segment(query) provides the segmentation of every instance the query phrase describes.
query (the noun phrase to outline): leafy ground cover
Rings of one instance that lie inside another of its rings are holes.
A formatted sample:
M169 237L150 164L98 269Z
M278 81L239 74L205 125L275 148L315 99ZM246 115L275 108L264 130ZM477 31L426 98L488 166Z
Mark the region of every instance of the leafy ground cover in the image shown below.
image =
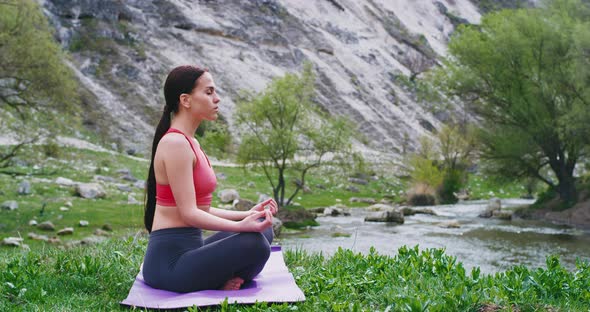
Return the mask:
M590 300L590 264L580 262L574 271L567 271L555 256L547 258L547 267L533 269L521 266L493 275L482 275L477 268L468 273L456 258L445 255L444 250L436 249L421 250L417 247L401 247L395 257L380 255L373 249L367 256L340 249L329 259L317 253L311 254L301 250L286 250L285 255L287 265L307 297L305 302L294 304L221 305L204 311L576 311L587 311ZM0 310L5 311L127 311L117 303L126 297L142 260L147 242L144 235L131 235L124 239L114 238L98 245L68 249L45 248L29 251L13 249L0 260ZM188 311L202 311L197 308L189 308Z

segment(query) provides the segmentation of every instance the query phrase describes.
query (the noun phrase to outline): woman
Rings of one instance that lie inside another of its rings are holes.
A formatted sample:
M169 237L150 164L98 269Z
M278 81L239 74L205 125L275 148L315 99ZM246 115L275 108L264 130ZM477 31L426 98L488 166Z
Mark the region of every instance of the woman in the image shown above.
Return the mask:
M144 222L150 236L143 266L144 281L152 287L178 292L189 292L208 289L238 290L244 282L252 279L261 271L270 254L270 244L273 238L272 225L272 216L277 210L276 202L271 199L257 205L249 211L230 211L210 207L213 192L216 186L216 177L207 157L194 138L195 131L203 120L217 120L219 98L211 75L207 70L192 66L178 66L169 73L164 86L166 104L163 115L157 127L154 138L147 187ZM201 235L201 229L220 231L204 240Z

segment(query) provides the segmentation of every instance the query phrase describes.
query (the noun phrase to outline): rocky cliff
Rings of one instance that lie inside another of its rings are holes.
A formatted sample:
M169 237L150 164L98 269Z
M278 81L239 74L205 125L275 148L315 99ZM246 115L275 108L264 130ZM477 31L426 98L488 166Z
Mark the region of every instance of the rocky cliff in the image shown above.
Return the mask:
M438 58L446 54L446 45L457 24L464 23L478 23L480 16L478 8L468 0L413 1L409 0L339 0L291 1L257 0L248 1L122 0L40 0L56 31L57 38L72 56L70 64L86 91L84 97L85 125L104 132L121 147L146 151L163 106L162 84L168 71L176 65L190 63L208 67L214 76L222 97L221 112L235 132L232 121L236 94L241 89L260 91L273 77L301 69L305 61L312 61L317 75L317 104L333 115L345 115L352 119L367 139L365 143L372 149L394 154L398 153L402 144L413 145L419 136L434 131L449 114L433 115L416 102L416 98L400 81L400 77L415 75L436 63Z

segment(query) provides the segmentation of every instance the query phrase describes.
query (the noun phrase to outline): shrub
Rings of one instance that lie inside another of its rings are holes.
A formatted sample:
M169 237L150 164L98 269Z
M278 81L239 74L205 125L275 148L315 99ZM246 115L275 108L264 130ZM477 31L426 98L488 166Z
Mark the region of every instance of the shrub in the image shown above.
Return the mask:
M458 192L462 189L465 184L465 173L461 170L450 170L445 172L442 183L440 185L437 189L437 196L441 204L453 204L457 202L458 198L454 194Z
M414 206L424 206L433 205L436 203L435 190L427 184L423 183L416 183L408 192L408 204Z

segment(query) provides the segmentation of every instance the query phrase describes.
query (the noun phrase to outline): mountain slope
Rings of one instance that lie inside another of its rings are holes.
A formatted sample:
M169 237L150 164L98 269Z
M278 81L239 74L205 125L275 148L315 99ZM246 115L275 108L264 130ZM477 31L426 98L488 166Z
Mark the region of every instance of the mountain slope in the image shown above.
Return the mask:
M467 0L430 1L376 0L272 1L268 0L234 1L131 0L127 1L46 0L41 2L57 31L58 40L73 54L70 65L85 88L90 91L85 100L86 124L104 132L114 141L127 148L146 151L164 103L161 88L167 72L176 65L190 63L208 67L213 74L222 96L221 112L235 132L232 121L236 95L240 89L261 91L274 76L301 69L303 62L312 61L317 74L317 101L322 108L335 115L346 115L355 122L366 137L370 148L396 154L404 142L414 145L418 137L438 128L439 120L416 103L415 96L408 92L397 78L418 73L437 62L437 58L445 54L447 40L458 22L477 23L480 17L477 8Z

